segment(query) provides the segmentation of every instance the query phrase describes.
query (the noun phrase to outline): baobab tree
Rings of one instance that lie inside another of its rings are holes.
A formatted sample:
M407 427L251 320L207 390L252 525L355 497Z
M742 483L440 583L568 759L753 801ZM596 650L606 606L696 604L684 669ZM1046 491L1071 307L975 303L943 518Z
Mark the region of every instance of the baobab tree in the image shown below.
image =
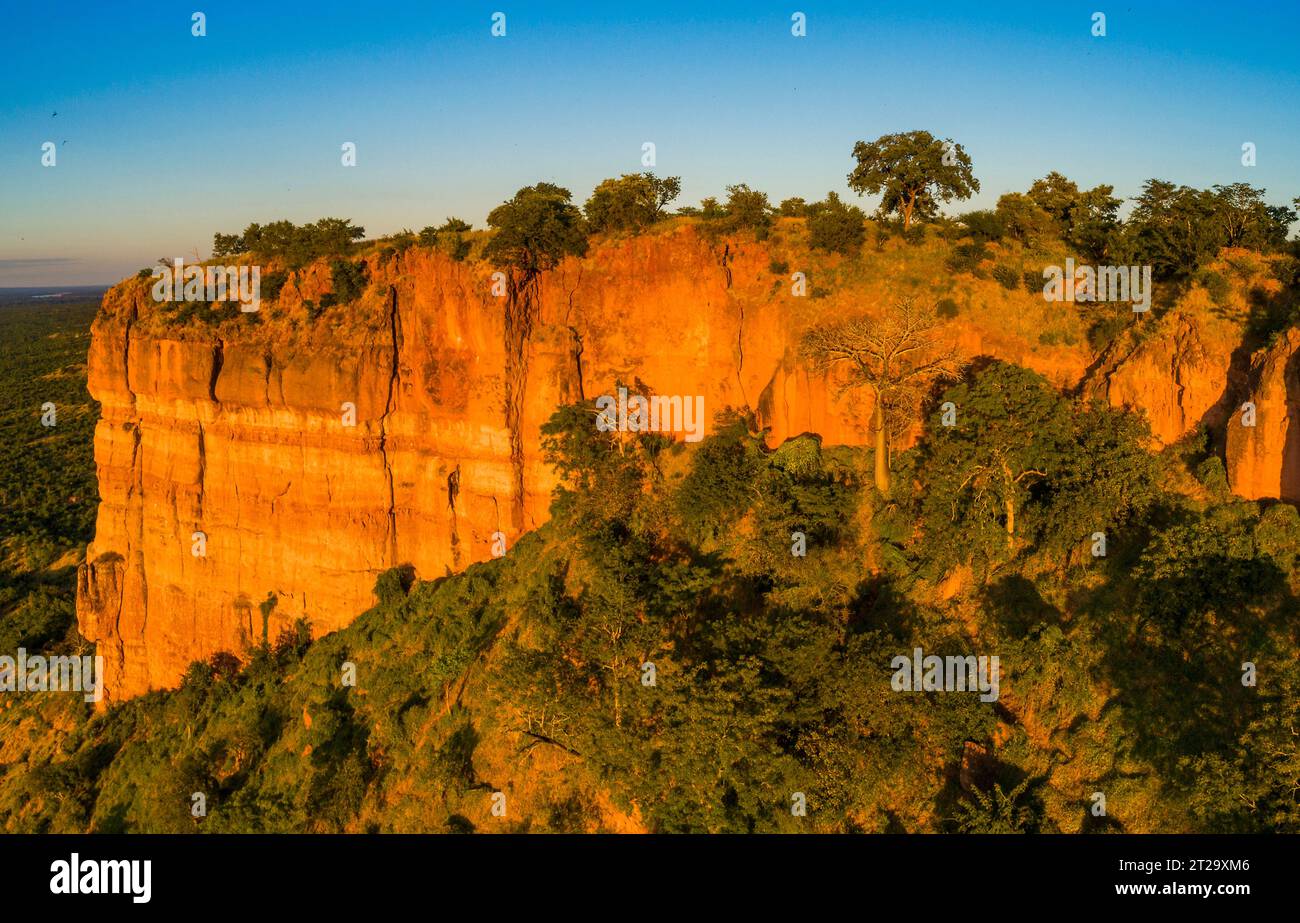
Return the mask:
M852 372L845 388L868 387L874 398L873 420L875 485L880 493L887 494L890 485L889 436L888 418L891 412L906 413L914 410L927 386L940 376L953 373L959 365L955 353L941 345L936 331L939 321L931 310L918 308L912 298L898 301L893 310L879 317L863 316L830 326L814 328L803 336L802 350L820 370L829 370L846 363Z

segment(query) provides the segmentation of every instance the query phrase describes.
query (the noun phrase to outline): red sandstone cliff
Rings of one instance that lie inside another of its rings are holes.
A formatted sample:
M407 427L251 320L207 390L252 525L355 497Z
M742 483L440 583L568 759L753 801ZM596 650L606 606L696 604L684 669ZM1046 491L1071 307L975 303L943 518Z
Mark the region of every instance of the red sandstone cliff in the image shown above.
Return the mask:
M1235 408L1226 425L1226 451L1230 484L1234 493L1250 499L1277 498L1300 503L1300 334L1300 329L1292 328L1279 337L1274 344L1260 350L1252 357L1248 401Z
M103 410L95 445L101 497L95 537L78 579L80 627L106 657L109 700L176 683L190 661L261 640L305 615L317 634L337 628L371 605L376 574L407 562L427 579L490 557L495 531L513 539L545 520L553 476L541 457L539 428L559 406L639 380L658 394L704 396L707 418L728 407L752 410L773 444L803 432L819 432L828 443L868 444L871 407L865 392L845 395L802 363L796 345L807 326L888 306L906 275L912 288L942 292L950 281L903 250L873 255L873 267L812 298L792 296L788 274L774 273L772 244L706 241L690 226L604 245L540 278L530 311L507 318L507 299L491 296L491 266L451 260L435 249L411 248L395 256L367 255L370 283L362 299L310 319L306 304L330 290L329 271L319 263L295 275L274 304L215 326L171 323L142 280L128 280L109 292L94 327L88 381ZM1069 308L973 279L961 314L946 333L965 356L990 354L1034 368L1064 387L1078 387L1148 412L1160 440L1176 440L1225 399L1233 340L1221 330L1212 338L1195 310L1171 313L1135 347L1093 360ZM1063 326L1074 345L1042 345L1041 330ZM816 277L838 272L837 258L821 258ZM191 554L194 532L206 535L206 556ZM356 426L344 426L343 403L355 404Z

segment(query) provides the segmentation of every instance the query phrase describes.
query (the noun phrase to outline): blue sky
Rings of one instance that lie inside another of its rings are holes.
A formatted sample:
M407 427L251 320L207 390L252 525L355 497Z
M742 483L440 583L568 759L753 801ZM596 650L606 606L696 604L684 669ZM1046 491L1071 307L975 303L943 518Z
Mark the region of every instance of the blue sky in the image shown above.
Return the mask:
M251 221L349 216L372 236L461 216L481 227L486 212L521 186L547 179L569 187L580 202L603 177L641 170L641 143L656 143L658 174L682 176L684 205L743 181L780 198L843 193L854 141L919 128L960 141L971 154L983 191L956 211L985 206L1055 168L1088 187L1106 181L1127 197L1153 176L1200 186L1244 180L1265 188L1275 204L1299 196L1300 3L1072 2L778 3L448 3L360 2L8 3L0 45L7 75L0 89L0 286L109 282L164 257L209 252L213 231L238 231ZM796 9L807 15L807 37L792 38L789 19ZM207 14L207 37L189 34L195 8ZM57 144L57 167L41 167L41 143ZM357 144L357 167L340 165L340 144ZM1241 144L1257 144L1258 166L1241 166ZM506 37L489 34L495 11L506 13ZM1106 37L1091 36L1091 15L1107 15Z

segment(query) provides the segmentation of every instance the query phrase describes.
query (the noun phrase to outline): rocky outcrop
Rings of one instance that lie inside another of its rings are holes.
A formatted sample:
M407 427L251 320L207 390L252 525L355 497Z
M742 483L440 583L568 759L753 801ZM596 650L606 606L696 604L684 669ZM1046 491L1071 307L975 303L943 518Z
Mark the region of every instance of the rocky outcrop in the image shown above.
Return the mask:
M1158 319L1142 318L1108 346L1085 382L1085 394L1145 414L1155 439L1163 445L1175 442L1200 424L1216 429L1221 427L1229 411L1229 396L1240 382L1234 381L1233 356L1239 342L1239 331L1229 337L1208 333L1201 317L1176 309Z
M318 265L299 275L259 318L237 317L215 326L177 323L151 299L146 282L131 279L110 292L94 325L89 365L90 390L102 406L95 447L101 494L95 537L78 581L81 630L107 654L109 700L176 683L191 660L268 639L304 616L317 633L336 629L373 604L376 574L404 563L428 579L490 557L497 532L507 544L545 519L554 478L540 451L540 427L559 406L640 381L659 394L704 395L707 416L729 407L756 409L778 437L814 429L837 441L862 442L867 415L797 365L791 353L793 311L786 300L771 297L767 257L757 248L729 248L730 286L711 245L687 232L671 240L637 239L582 262L573 261L537 280L526 330L506 317L510 299L492 296L491 266L451 261L436 250L415 248L384 260L370 258L368 291L359 302L308 318L329 288L328 272Z
M1270 346L1260 350L1251 359L1249 398L1234 410L1226 425L1226 453L1229 482L1233 492L1248 499L1275 498L1300 503L1300 329L1293 328L1283 334Z
M88 384L103 410L94 441L101 500L94 539L79 577L78 610L82 631L105 653L109 701L175 684L191 661L224 650L239 652L306 617L316 634L339 628L371 605L377 574L407 563L426 579L464 568L545 521L554 477L542 454L540 428L559 406L613 392L619 383L665 395L704 396L707 419L730 407L749 412L773 445L804 432L818 432L827 443L869 444L872 405L865 391L844 391L802 361L797 344L809 326L883 308L896 296L897 254L880 255L882 272L861 272L809 297L797 297L769 242L710 242L688 225L604 245L531 281L526 304L494 295L493 266L454 261L433 247L366 255L368 287L355 303L323 308L332 283L323 262L292 275L278 298L256 314L207 323L177 319L174 306L155 304L144 280L130 279L109 292L93 328ZM1097 366L1084 346L1042 346L1043 325L1070 323L1040 298L975 279L968 288L968 309L944 333L966 356L994 355L1037 369L1066 389L1088 380L1111 401L1145 409L1166 442L1202 420L1222 394L1229 361L1223 350L1208 347L1190 319ZM946 279L920 279L921 285L942 288ZM834 272L834 256L813 275Z

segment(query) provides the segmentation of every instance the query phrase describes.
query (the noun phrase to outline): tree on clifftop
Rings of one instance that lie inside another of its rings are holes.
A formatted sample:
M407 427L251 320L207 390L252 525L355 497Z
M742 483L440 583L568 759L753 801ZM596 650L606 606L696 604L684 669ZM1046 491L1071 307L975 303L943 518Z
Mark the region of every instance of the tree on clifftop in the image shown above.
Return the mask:
M507 265L520 271L526 279L554 267L566 254L583 255L587 248L586 227L581 211L572 204L570 191L549 182L519 189L512 199L498 206L489 213L487 222L497 232L484 249L484 255L487 259Z
M891 410L906 411L913 409L926 385L940 375L953 373L958 365L953 352L939 347L935 330L939 322L932 313L918 309L910 298L896 304L894 310L879 318L861 317L832 326L811 329L803 338L803 351L823 370L844 362L850 365L852 377L847 387L869 386L874 398L873 427L875 450L874 470L876 487L884 495L890 486L887 416Z
M617 179L606 179L596 186L585 207L586 216L593 231L639 230L656 222L664 215L667 204L680 194L680 177L657 178L652 172L638 174L626 174Z
M848 185L860 194L882 193L881 214L897 213L902 216L905 231L909 229L914 216L928 218L937 215L937 202L968 198L981 187L973 175L971 159L962 146L950 140L940 141L924 130L883 136L872 142L857 141L852 152L858 164L848 175Z

